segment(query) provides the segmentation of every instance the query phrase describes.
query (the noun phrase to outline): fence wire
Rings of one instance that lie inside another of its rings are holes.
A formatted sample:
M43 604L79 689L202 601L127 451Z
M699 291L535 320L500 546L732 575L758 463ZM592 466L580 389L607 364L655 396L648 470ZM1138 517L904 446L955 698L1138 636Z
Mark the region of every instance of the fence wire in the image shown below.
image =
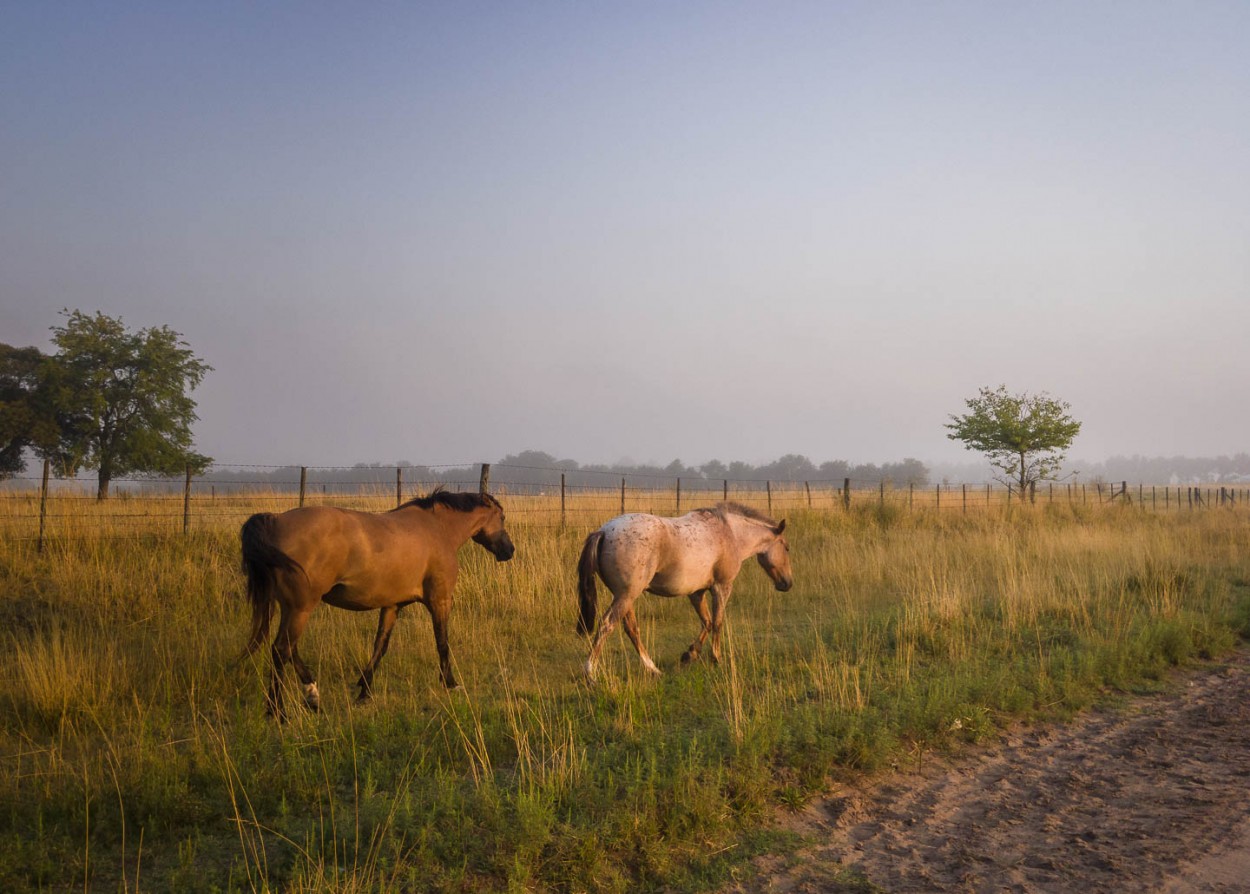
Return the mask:
M439 487L454 491L477 491L484 482L505 507L510 526L591 530L612 516L632 512L675 515L728 499L777 517L798 510L833 512L880 510L912 512L968 512L998 509L1021 503L1096 506L1131 505L1143 510L1165 512L1250 506L1250 489L1225 485L1156 485L1117 483L1044 482L1023 494L1013 487L991 484L935 484L839 479L787 481L666 477L654 474L504 465L472 467L451 464L438 466L354 467L214 466L200 476L114 479L108 499L98 500L94 479L59 479L12 478L0 492L0 534L14 542L74 541L191 534L232 535L251 514L320 505L380 513Z

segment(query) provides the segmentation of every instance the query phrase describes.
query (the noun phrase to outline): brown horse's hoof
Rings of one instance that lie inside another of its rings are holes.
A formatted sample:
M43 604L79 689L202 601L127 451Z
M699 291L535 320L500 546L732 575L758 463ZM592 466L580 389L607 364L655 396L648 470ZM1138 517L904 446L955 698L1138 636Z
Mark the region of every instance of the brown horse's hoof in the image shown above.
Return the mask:
M688 650L683 653L680 660L682 665L687 665L699 659L701 654L692 650Z

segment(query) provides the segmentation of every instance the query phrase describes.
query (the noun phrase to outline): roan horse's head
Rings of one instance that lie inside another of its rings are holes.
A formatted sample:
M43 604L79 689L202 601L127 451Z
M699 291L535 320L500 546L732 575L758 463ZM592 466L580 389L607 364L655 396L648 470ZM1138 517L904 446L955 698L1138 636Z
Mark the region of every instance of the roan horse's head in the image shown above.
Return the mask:
M483 524L472 536L472 540L487 550L500 562L511 560L515 552L515 548L504 526L504 513L501 505L493 497L485 496L489 504L483 508Z
M776 590L783 592L787 591L792 587L793 581L788 545L783 535L786 523L784 519L773 528L775 537L764 549L756 555L757 560L774 584Z

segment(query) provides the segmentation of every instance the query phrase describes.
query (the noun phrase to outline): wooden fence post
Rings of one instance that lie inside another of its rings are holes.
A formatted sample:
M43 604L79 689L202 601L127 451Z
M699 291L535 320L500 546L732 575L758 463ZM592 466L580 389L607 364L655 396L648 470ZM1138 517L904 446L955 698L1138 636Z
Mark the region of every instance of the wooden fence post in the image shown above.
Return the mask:
M403 503L403 492L402 467L396 467L396 507L398 508Z
M676 513L680 515L681 505L681 478L677 476L676 483Z
M851 502L850 485L850 478L848 477L844 479L842 498L844 509L849 510Z
M621 480L620 499L620 507L621 514L625 514L626 486L626 480L623 476Z
M962 493L962 510L965 514L967 511L967 483L961 485Z
M484 494L488 493L489 489L489 482L491 465L488 463L483 463L481 466L479 482L479 493Z
M728 491L728 480L723 478L723 500L728 501L729 492Z
M935 487L935 508L940 509L941 504L940 500L941 496L941 485L939 482Z
M884 507L885 499L885 482L883 478L879 483L879 505Z
M810 486L810 482L804 481L805 488L807 501L809 509L812 508L812 499Z
M768 514L772 516L772 499L771 482L766 480L767 503L768 507Z
M299 506L303 507L305 500L307 467L302 466L300 472L299 495Z
M560 510L561 528L565 527L566 521L566 473L561 472L560 481Z
M184 536L189 533L190 505L192 482L192 465L188 463L185 470L184 495L183 532Z
M40 495L40 511L39 534L37 544L37 552L42 553L44 545L48 493L49 485L50 461L46 458L43 463L42 476L42 481Z

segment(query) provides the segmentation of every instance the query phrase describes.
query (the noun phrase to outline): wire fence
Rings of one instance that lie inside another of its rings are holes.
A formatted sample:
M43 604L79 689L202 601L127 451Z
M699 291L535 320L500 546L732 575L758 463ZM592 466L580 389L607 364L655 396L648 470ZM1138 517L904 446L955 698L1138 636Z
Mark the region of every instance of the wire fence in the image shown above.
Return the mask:
M94 478L57 479L49 477L11 479L0 493L0 535L11 541L31 543L41 550L47 542L136 537L234 533L250 514L317 505L376 512L386 511L440 486L452 491L489 490L504 503L509 525L592 530L609 518L632 511L674 516L722 500L733 500L778 518L797 509L844 513L874 508L910 512L973 512L1028 505L1133 506L1145 511L1169 512L1250 507L1250 488L1223 485L1156 485L1116 483L1043 482L1022 493L1012 486L858 480L849 478L794 481L714 479L509 465L463 465L382 467L216 466L199 475L115 479L108 500L98 500Z

